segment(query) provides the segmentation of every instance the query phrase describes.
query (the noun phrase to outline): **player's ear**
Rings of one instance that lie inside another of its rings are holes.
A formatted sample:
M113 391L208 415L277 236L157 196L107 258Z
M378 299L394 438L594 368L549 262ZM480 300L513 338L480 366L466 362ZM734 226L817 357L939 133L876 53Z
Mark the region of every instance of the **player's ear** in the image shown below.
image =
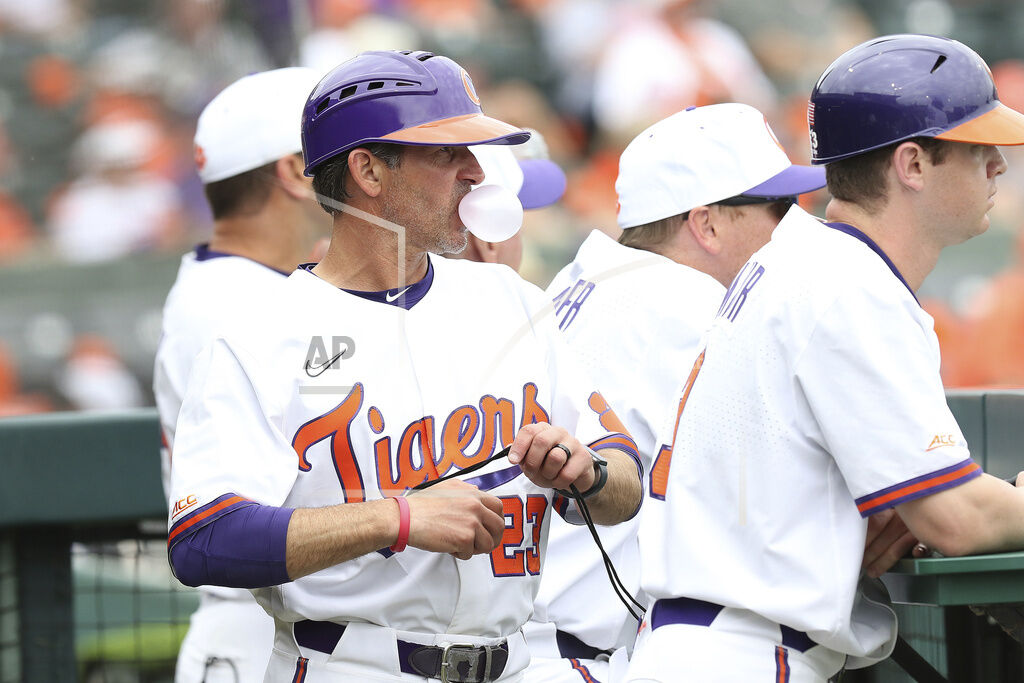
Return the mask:
M312 179L305 176L303 172L304 164L302 156L297 153L280 158L275 165L275 173L279 186L290 196L296 199L303 200L314 199L312 188Z
M924 177L926 162L930 158L921 146L914 142L909 141L897 146L890 158L891 163L890 170L900 185L914 191L921 191L924 186Z
M700 247L710 254L715 255L721 251L721 247L718 230L715 224L715 215L709 206L699 206L691 210L683 229L688 231Z
M499 263L499 249L497 243L487 242L470 233L468 236L468 243L467 250L473 250L474 254L470 258L473 260L486 263Z
M367 196L376 197L380 194L383 188L382 182L386 166L383 161L364 148L354 148L348 155L348 166L349 172L354 182Z

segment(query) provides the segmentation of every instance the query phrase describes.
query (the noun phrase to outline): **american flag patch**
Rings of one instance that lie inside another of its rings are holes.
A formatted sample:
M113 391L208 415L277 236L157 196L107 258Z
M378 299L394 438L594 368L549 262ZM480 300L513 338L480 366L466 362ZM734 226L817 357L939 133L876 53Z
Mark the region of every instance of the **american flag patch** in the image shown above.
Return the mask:
M813 127L814 123L814 114L815 106L814 102L810 101L809 100L807 110L807 117L808 125Z

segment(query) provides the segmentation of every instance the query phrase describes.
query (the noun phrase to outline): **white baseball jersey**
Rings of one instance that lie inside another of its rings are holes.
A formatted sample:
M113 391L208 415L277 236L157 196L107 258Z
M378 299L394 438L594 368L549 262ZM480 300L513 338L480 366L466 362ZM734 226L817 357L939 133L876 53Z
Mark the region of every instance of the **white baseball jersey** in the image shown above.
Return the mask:
M428 275L413 286L384 293L355 293L338 289L304 268L291 275L278 295L263 302L260 317L238 321L199 356L182 409L175 444L169 540L251 501L281 507L315 507L377 499L482 460L511 443L520 426L542 420L564 427L593 448L636 449L631 439L613 427L619 422L598 393L575 371L558 335L544 294L505 267L431 257ZM532 483L503 458L464 478L504 500L506 527L502 543L494 552L463 561L410 547L397 555L383 549L285 584L255 591L260 602L282 622L302 620L366 622L404 631L502 637L516 632L531 614L551 513L578 514L566 499Z
M675 412L671 406L700 349L700 337L711 323L726 289L710 276L654 253L624 246L595 229L581 246L574 260L555 277L546 292L554 301L554 318L577 360L591 377L601 377L602 391L635 440L647 472L659 444L655 440L674 425ZM600 650L631 645L637 625L613 592L600 555L587 529L553 521L546 568L535 604L534 622L549 622ZM613 527L599 527L599 535L621 578L635 594L638 587L639 571L636 535L640 525L639 517Z
M215 338L217 331L225 319L240 309L264 300L286 280L286 274L246 258L212 251L205 245L200 245L195 250L184 255L174 284L169 293L163 309L162 334L157 350L154 371L154 390L165 446L162 453L162 475L165 495L169 495L170 451L173 447L176 424L190 371L197 354Z
M162 477L165 496L170 496L170 471L176 424L189 374L197 354L213 340L224 319L266 298L286 281L286 274L246 258L212 251L204 244L184 255L174 284L168 295L163 311L162 336L157 350L154 371L154 389L163 439L161 454ZM258 605L249 590L217 586L202 586L200 608L191 616L189 631L180 649L176 669L176 681L214 680L218 671L209 669L211 657L222 667L232 666L244 680L257 680L266 668L273 640L274 624Z
M858 590L868 515L959 484L981 474L947 405L939 376L939 350L931 317L923 311L893 264L871 240L850 226L829 227L793 206L768 243L749 260L730 287L707 338L707 344L686 385L673 450L661 454L653 466L651 496L641 532L642 588L654 598L688 597L746 611L805 633L815 642L836 652L872 659L888 656L895 634L895 617L888 607L865 599Z
M216 337L217 331L226 319L266 298L286 281L286 274L247 258L211 251L207 245L200 245L195 250L184 255L175 281L165 302L162 321L162 335L157 349L154 371L154 392L162 431L161 466L165 497L170 497L170 473L177 420L191 368L198 353ZM204 586L200 590L223 599L252 600L249 590Z

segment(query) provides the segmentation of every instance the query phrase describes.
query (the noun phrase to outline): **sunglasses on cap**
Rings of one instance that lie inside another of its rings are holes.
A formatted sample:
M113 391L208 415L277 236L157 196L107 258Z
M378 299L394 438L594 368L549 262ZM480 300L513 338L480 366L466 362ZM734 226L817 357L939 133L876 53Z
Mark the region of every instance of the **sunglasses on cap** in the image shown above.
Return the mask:
M767 204L779 202L785 202L791 205L796 203L798 197L794 196L772 197L765 197L740 194L735 196L715 202L713 204L725 206L738 206L762 204Z

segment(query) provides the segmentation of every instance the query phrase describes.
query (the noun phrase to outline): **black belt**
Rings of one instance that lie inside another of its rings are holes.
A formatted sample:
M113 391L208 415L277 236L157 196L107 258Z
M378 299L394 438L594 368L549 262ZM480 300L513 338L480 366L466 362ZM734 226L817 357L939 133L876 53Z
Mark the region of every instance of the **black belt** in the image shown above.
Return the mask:
M714 603L688 598L674 598L655 601L651 609L649 618L652 630L668 624L683 624L709 627L724 607ZM806 633L780 624L782 645L802 653L817 645Z
M589 645L570 633L556 629L556 642L561 658L589 659L593 660L598 658L601 655L610 655L612 651L599 649Z
M507 642L497 646L479 646L456 644L444 646L431 646L408 642L398 639L397 643L400 668L404 673L438 679L447 683L489 683L499 678L503 672L509 656ZM296 642L299 646L328 654L332 654L346 628L343 624L305 620L294 623L293 631Z

